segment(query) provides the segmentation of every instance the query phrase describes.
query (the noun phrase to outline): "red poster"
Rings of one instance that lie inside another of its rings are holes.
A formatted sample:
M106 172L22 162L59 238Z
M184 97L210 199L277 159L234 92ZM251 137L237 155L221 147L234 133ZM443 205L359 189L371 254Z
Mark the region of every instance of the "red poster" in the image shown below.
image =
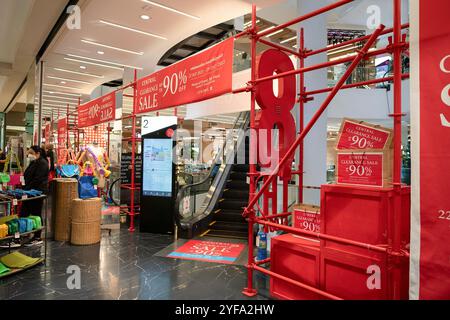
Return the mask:
M206 241L191 240L186 243L168 255L168 257L180 259L195 260L224 263L225 264L232 264L240 255L245 247L245 244L230 243Z
M293 226L296 228L302 229L308 231L320 233L320 212L316 210L317 211L302 209L294 209L294 219Z
M81 128L96 125L107 122L114 121L115 119L116 102L116 98L115 92L111 93L91 101L85 104L78 107L78 127Z
M67 118L62 118L64 119L60 119L57 124L58 134L58 147L59 149L64 148L66 147L67 133Z
M448 239L450 228L450 67L450 25L449 20L450 4L449 0L437 0L429 1L421 0L417 3L413 3L413 10L417 15L413 22L413 28L419 19L416 37L413 42L413 61L418 65L417 69L413 69L413 84L414 88L412 100L413 121L418 118L414 129L418 131L415 142L420 145L419 155L413 163L414 180L419 184L413 188L413 196L412 265L412 297L423 299L450 299L450 247ZM418 90L421 96L414 96Z
M357 153L359 152L347 153L343 152L337 154L336 175L336 183L340 184L355 185L374 187L383 187L383 153Z
M145 113L209 99L232 91L233 50L234 46L234 38L230 38L212 47L172 65L158 72L137 81L137 97L138 101L135 111L136 114Z
M385 149L390 141L390 132L384 130L348 120L346 120L343 126L338 144L337 149Z
M49 123L45 126L44 133L45 142L48 143L50 142L51 130L51 124Z

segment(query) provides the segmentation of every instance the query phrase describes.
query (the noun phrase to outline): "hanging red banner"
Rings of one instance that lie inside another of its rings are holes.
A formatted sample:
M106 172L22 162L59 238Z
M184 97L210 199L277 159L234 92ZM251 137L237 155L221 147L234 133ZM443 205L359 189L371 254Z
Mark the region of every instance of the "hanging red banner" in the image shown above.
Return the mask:
M67 118L63 118L63 119L58 120L57 126L58 132L58 149L61 149L66 147L67 133Z
M448 14L450 10L450 4L448 0L440 0L428 1L413 2L412 15L412 26L413 44L412 48L413 68L412 112L414 137L413 138L413 183L418 185L413 186L413 207L412 250L411 257L412 261L411 288L412 298L427 299L450 299L450 247L448 243L448 238L450 227L450 171L448 167L450 160L450 27L448 21ZM414 150L418 151L418 155L414 157Z
M51 130L51 124L49 123L47 124L46 125L44 130L44 134L45 142L48 143L50 142Z
M145 113L209 99L232 91L233 52L234 44L234 38L230 38L208 49L163 69L162 70L137 81L137 103L135 106L135 114Z
M78 127L81 128L96 125L107 122L114 121L115 119L116 102L116 98L115 91L106 95L91 101L85 104L78 107Z

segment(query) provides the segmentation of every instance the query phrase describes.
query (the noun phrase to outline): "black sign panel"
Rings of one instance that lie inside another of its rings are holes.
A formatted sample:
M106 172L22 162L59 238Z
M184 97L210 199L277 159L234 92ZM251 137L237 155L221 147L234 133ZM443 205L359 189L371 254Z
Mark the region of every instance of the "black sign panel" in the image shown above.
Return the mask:
M122 153L121 156L121 183L124 184L131 184L131 170L130 170L132 155L131 153ZM141 154L136 154L135 165L135 182L136 184L140 184L142 179L141 180L142 170L142 158Z

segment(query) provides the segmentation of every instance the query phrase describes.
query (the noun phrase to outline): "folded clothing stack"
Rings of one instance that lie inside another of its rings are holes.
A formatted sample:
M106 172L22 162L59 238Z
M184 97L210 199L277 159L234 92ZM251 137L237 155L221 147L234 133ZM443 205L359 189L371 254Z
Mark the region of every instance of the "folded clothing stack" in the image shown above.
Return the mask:
M10 272L10 269L8 268L0 262L0 276L2 275Z
M14 218L8 221L3 224L0 224L0 239L4 238L8 236L12 236L18 233L23 233L30 232L34 230L42 228L42 221L40 217L36 216L30 216L26 218Z
M0 258L0 263L7 267L7 268L14 269L23 269L33 265L37 263L42 259L38 258L32 258L25 255L17 251Z

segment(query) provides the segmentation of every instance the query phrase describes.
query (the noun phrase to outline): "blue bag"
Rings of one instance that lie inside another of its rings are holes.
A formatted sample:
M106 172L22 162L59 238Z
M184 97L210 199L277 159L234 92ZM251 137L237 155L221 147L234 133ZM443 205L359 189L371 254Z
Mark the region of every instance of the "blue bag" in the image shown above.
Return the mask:
M89 176L81 176L78 183L79 198L82 199L87 199L96 198L98 197L98 193L96 189L94 188L93 179L95 177Z
M25 219L21 218L20 220L19 218L19 233L23 233L27 232L27 223L28 225L27 219Z
M34 220L27 218L21 218L26 221L27 225L26 226L26 232L30 232L30 231L34 230L34 224L35 226Z
M80 175L79 166L77 165L69 164L65 164L67 165L62 165L58 173L59 173L60 176L64 178L74 178L79 176Z

